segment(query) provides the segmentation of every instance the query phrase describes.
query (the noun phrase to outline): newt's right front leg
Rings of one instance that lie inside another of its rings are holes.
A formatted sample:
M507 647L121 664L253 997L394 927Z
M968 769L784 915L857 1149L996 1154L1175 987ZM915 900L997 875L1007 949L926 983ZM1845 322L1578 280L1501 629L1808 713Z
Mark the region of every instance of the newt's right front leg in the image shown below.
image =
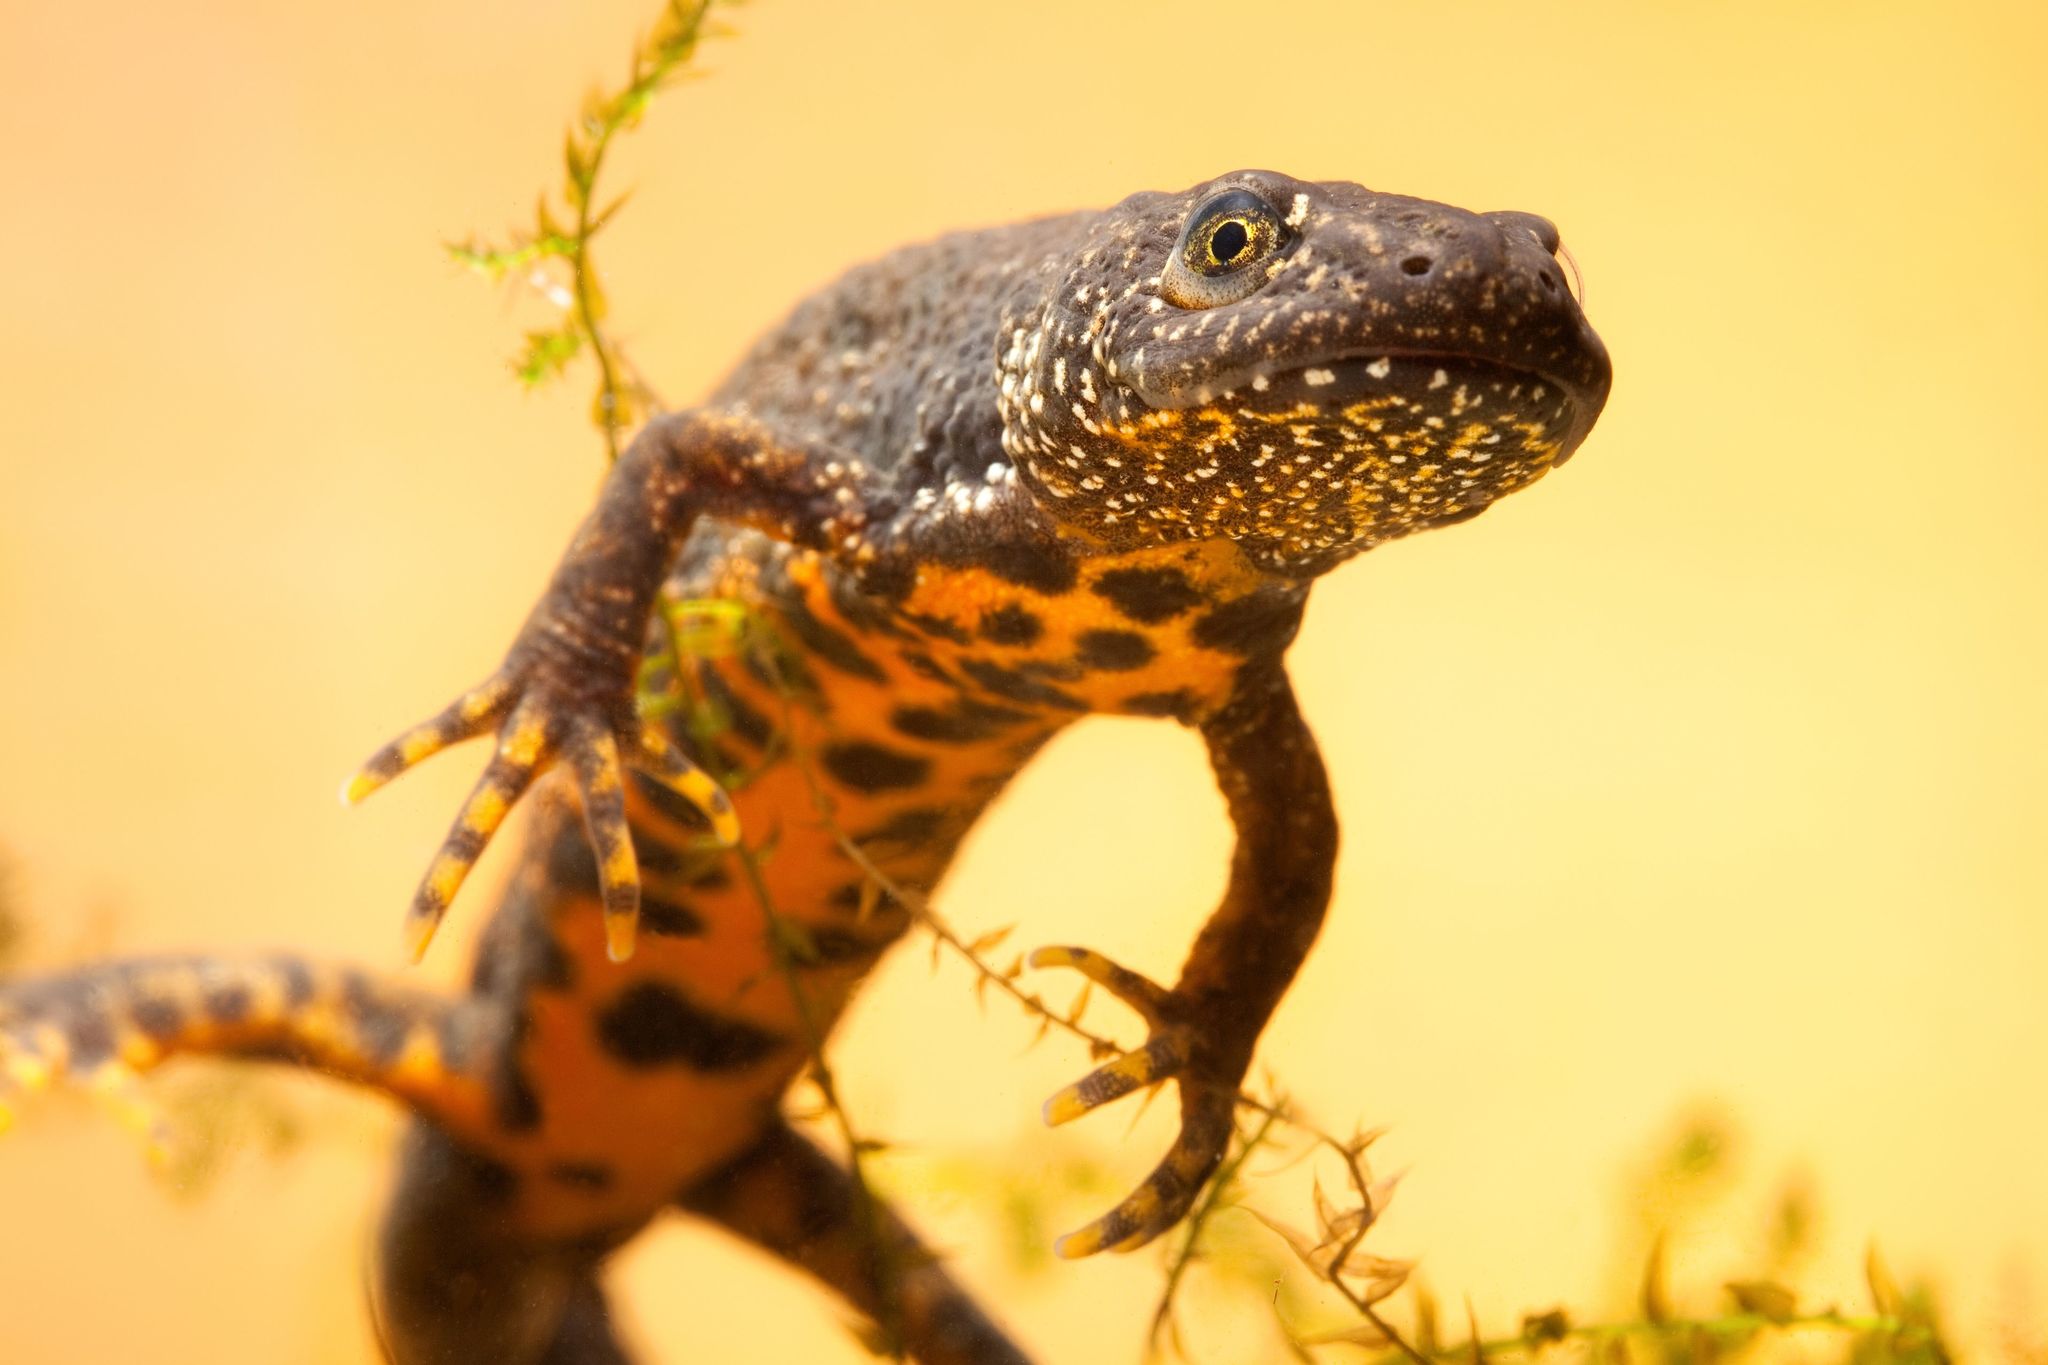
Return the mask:
M871 469L833 449L784 441L750 419L686 411L647 425L620 460L500 668L486 681L373 756L343 790L352 802L452 743L496 731L498 749L418 890L407 925L413 955L422 953L456 892L513 803L549 765L564 762L576 778L603 891L608 950L615 961L631 955L638 918L638 870L625 816L622 761L644 768L705 811L719 839L737 841L737 816L724 790L636 712L635 679L648 620L666 573L698 518L708 515L751 527L797 545L861 559L873 554L866 529L889 520L886 489Z

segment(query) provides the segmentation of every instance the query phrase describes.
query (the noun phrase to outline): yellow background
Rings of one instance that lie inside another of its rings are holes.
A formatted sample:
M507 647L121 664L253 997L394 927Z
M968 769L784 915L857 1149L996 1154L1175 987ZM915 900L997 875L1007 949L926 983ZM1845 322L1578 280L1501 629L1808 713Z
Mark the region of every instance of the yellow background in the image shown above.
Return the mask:
M1347 838L1332 922L1263 1052L1315 1114L1394 1125L1381 1162L1410 1172L1377 1245L1422 1257L1433 1284L1502 1329L1520 1308L1592 1303L1618 1279L1642 1157L1688 1104L1732 1113L1757 1190L1804 1171L1825 1216L1807 1285L1852 1302L1865 1238L1941 1285L1968 1340L2048 1319L2044 817L2048 743L2043 359L2048 359L2048 29L2039 6L1386 4L759 3L628 146L610 183L639 194L601 246L621 338L665 394L697 394L786 305L851 262L922 235L1186 184L1246 163L1557 219L1618 372L1611 408L1572 466L1470 527L1375 553L1323 585L1292 661L1339 790ZM443 261L436 241L524 222L584 86L616 79L647 3L8 3L0 43L0 840L18 856L43 962L81 946L283 945L393 964L401 908L476 759L446 759L352 814L331 793L357 758L494 661L590 494L598 462L582 382L522 397L502 361L538 306L504 299ZM0 1147L0 1361L355 1362L370 1358L354 1280L390 1125L377 1105L299 1086L292 1101L322 1131L284 1161L244 1160L202 1201L167 1199L114 1126L81 1105L43 1104ZM978 835L942 902L968 928L1021 921L1018 943L1076 940L1169 974L1221 882L1227 832L1193 741L1163 725L1087 723L1047 753ZM921 1152L1021 1167L1085 1157L1135 1177L1165 1141L1160 1114L1043 1132L1036 1103L1086 1060L1029 1029L911 949L878 976L839 1042L848 1096L865 1125ZM615 1279L651 1360L853 1360L830 1305L702 1232L670 1228L629 1254ZM937 1183L918 1209L1049 1361L1132 1361L1157 1276L1148 1257L1015 1278L970 1180ZM1722 1251L1752 1243L1763 1195L1728 1212ZM1058 1224L1091 1216L1101 1195L1055 1197ZM1712 1236L1684 1270L1712 1283Z

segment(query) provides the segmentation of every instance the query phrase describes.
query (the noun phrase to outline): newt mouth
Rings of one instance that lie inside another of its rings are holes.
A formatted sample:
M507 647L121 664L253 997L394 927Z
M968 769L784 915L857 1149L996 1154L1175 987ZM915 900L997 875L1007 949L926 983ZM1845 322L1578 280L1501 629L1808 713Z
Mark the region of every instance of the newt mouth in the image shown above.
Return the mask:
M1588 434L1605 403L1609 378L1602 353L1587 384L1542 369L1506 364L1467 353L1356 348L1306 363L1271 366L1249 364L1217 370L1206 382L1184 388L1154 388L1140 371L1131 386L1150 407L1166 410L1213 407L1261 410L1307 405L1326 415L1371 405L1393 416L1404 409L1424 421L1433 416L1443 422L1507 421L1538 422L1562 443L1553 464L1564 463Z
M1143 351L1126 382L1154 410L1178 410L1211 406L1268 408L1278 402L1342 408L1373 400L1409 403L1424 412L1436 410L1447 389L1461 418L1467 405L1512 402L1531 415L1538 413L1550 432L1562 435L1562 448L1553 463L1561 465L1587 436L1603 407L1612 382L1605 350L1588 333L1585 345L1570 348L1553 367L1511 363L1468 352L1353 346L1307 362L1220 364L1194 384L1157 383L1155 367L1145 365Z
M1184 410L1206 408L1324 429L1342 444L1471 449L1482 458L1495 447L1503 453L1544 445L1553 447L1552 468L1568 459L1591 428L1605 398L1605 386L1588 396L1550 374L1457 353L1361 351L1284 367L1245 366L1187 391L1151 395L1140 383L1133 388L1155 408Z

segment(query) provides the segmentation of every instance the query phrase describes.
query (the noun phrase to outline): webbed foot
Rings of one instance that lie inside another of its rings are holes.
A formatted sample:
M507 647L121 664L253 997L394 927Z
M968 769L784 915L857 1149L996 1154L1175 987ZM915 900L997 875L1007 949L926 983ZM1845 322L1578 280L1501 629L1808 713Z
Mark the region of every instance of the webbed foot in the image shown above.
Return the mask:
M738 813L723 788L635 709L629 660L574 647L548 617L531 622L497 674L375 753L343 788L343 800L353 804L425 759L460 741L496 732L497 749L418 888L406 921L407 946L415 961L423 954L449 905L513 804L551 765L562 764L573 773L600 871L608 954L618 962L633 951L639 908L639 872L627 822L622 761L664 782L705 813L718 840L729 847L739 839Z
M1227 1147L1243 1063L1209 1057L1199 1019L1174 993L1090 950L1068 947L1038 948L1027 961L1034 968L1065 967L1074 969L1135 1010L1150 1025L1146 1043L1116 1057L1053 1096L1043 1108L1047 1124L1063 1124L1129 1094L1170 1079L1179 1082L1182 1124L1174 1144L1147 1179L1111 1211L1055 1243L1055 1252L1063 1258L1081 1258L1104 1250L1129 1251L1148 1243L1184 1218Z

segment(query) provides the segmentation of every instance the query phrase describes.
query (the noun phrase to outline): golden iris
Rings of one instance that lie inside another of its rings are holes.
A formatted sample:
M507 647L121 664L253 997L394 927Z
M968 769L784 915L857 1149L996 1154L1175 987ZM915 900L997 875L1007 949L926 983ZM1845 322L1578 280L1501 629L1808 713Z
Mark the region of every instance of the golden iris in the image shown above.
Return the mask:
M1237 188L1215 196L1191 214L1162 279L1162 292L1169 301L1184 308L1206 308L1240 299L1255 291L1265 276L1248 268L1268 259L1285 244L1286 231L1278 215L1254 192Z

